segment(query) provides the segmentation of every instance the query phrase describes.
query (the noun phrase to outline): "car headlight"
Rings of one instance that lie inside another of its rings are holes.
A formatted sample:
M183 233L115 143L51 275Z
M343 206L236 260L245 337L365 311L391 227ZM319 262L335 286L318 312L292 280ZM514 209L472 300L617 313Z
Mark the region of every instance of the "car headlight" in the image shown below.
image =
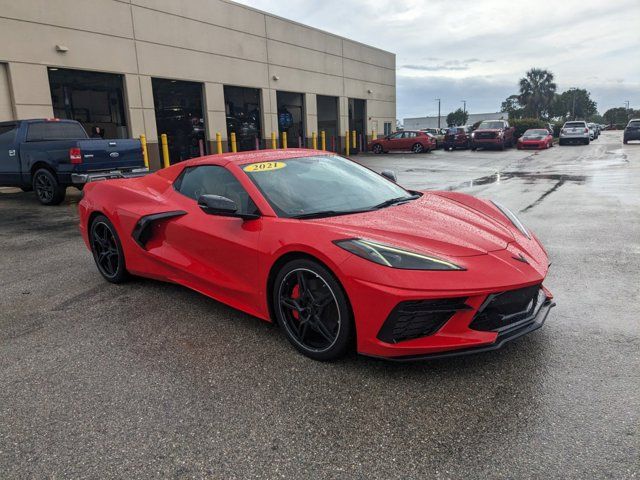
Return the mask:
M529 239L531 239L530 234L526 228L523 224L513 212L506 207L502 205L495 201L491 201L510 221L519 231Z
M475 132L472 132L471 134L471 138L475 138Z
M360 257L378 264L393 268L412 270L465 270L464 268L442 259L427 255L417 253L369 240L355 238L333 241L336 245Z

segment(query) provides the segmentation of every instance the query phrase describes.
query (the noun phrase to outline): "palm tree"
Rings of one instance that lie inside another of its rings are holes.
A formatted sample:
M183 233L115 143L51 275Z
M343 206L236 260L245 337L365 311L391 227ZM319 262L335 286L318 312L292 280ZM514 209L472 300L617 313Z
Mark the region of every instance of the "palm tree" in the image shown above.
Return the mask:
M527 114L539 119L543 113L548 113L554 98L556 90L556 85L553 81L554 77L552 73L543 69L533 68L526 73L526 77L520 80L520 94L518 98L520 104L524 107Z

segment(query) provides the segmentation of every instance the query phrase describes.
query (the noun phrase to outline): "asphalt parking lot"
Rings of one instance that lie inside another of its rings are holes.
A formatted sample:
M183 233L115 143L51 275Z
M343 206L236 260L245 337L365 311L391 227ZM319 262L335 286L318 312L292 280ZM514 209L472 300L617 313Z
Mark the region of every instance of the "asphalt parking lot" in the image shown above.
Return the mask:
M278 329L181 287L140 279L118 287L102 281L76 229L76 192L60 207L40 207L34 195L0 188L0 478L19 478L397 478L637 478L640 474L640 321L637 312L640 292L640 144L622 145L621 132L605 132L592 145L557 147L544 151L439 151L421 155L360 156L356 159L377 170L394 169L402 186L425 189L451 189L498 200L513 209L543 241L553 263L546 285L558 301L542 329L493 353L417 364L395 364L354 355L334 364L317 363L296 353Z

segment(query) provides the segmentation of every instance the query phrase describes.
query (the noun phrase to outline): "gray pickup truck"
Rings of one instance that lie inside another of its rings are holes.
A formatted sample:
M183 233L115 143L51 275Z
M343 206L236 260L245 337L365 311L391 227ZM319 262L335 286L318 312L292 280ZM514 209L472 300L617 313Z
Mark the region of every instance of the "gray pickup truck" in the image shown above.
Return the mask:
M99 139L90 139L81 124L72 120L48 119L33 119L4 122L0 122L0 186L14 186L26 191L34 190L39 201L45 205L56 205L64 200L67 186L73 186L80 189L88 182L100 180L145 175L148 171L144 164L141 144L139 140L127 139L109 140Z

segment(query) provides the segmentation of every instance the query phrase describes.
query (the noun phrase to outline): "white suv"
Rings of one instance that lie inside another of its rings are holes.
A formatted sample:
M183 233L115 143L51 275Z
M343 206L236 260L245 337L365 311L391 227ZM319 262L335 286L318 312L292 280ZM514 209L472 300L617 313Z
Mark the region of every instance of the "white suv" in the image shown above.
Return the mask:
M559 145L564 145L568 143L582 143L586 145L590 144L591 132L585 121L569 121L564 124L560 132Z

